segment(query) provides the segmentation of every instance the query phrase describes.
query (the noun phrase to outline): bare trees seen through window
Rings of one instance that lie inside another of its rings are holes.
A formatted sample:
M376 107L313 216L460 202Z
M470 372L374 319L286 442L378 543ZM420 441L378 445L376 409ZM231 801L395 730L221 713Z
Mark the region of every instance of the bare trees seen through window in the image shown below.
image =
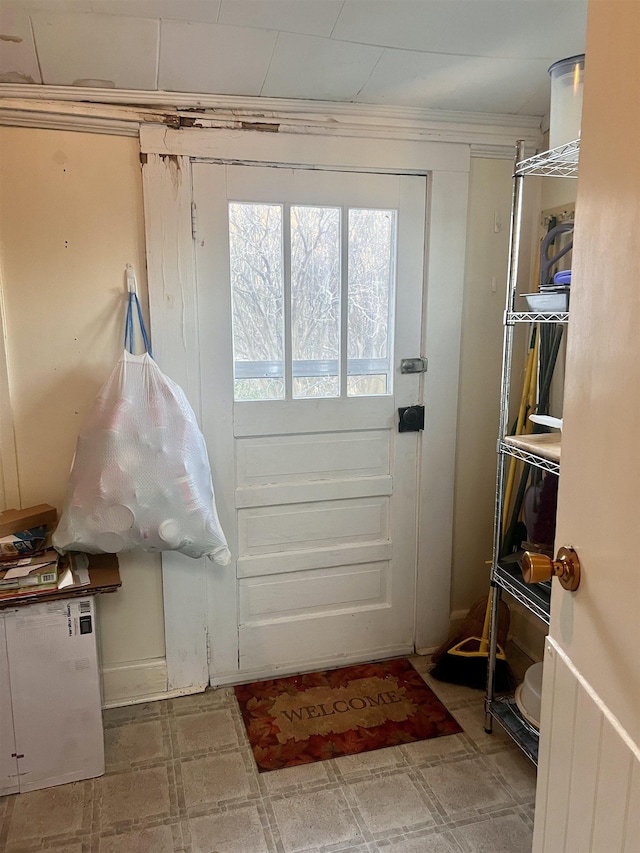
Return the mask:
M347 396L390 394L392 311L394 295L396 211L313 206L231 202L229 206L229 226L236 400L285 399L285 323L289 323L291 347L292 398L340 396L341 359L347 356ZM343 253L343 216L347 222L347 248Z

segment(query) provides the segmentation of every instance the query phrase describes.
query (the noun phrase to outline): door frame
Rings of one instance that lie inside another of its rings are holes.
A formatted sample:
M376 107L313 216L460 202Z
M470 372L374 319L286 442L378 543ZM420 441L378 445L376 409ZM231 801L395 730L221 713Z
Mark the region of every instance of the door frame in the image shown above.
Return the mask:
M201 412L194 244L191 221L191 161L201 159L215 162L418 175L427 175L426 259L422 319L422 354L430 361L422 390L427 424L419 448L418 563L416 589L416 649L425 651L438 645L449 630L457 412L470 157L470 145L424 141L355 138L331 136L197 128L173 130L161 125L148 125L140 128L151 334L157 363L183 388L198 418ZM225 571L203 559L196 561L169 551L162 556L168 689L195 693L208 685L207 585L212 572ZM219 466L229 461L216 457L215 448L209 450L214 486ZM222 527L233 508L217 505Z

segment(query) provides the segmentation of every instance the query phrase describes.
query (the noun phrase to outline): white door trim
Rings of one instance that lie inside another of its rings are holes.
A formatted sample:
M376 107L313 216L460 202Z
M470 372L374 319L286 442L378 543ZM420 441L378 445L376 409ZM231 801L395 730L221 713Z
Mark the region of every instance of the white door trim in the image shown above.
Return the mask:
M160 367L182 386L196 413L200 413L197 322L193 244L190 226L191 184L190 159L214 159L223 162L249 162L409 174L429 174L430 180L426 241L429 248L423 321L424 354L429 360L429 372L423 380L427 422L420 456L421 506L430 495L437 494L437 512L419 514L418 578L416 600L417 648L435 647L448 631L449 619L458 383L470 149L469 145L419 141L312 137L307 135L200 129L175 131L159 126L145 126L140 133L142 153L147 155L143 170L150 313L154 352ZM206 589L210 565L169 553L163 557L165 624L169 689L200 688L207 682ZM215 480L216 460L211 460Z
M140 128L141 151L148 154L185 156L232 164L269 164L290 167L328 168L340 170L424 175L438 170L469 172L470 146L466 144L404 139L395 140L371 138L364 143L362 139L302 133L277 133L251 130L205 129L196 128L175 130L162 125L149 124Z
M183 389L198 418L200 413L197 311L195 295L195 273L190 222L191 188L191 165L188 157L164 157L149 155L143 169L143 188L148 280L153 283L149 288L150 321L154 355L160 365ZM175 552L162 554L165 635L168 691L188 688L195 692L205 689L208 683L205 559L194 560Z
M422 396L425 403L425 430L423 434L420 467L417 588L416 595L416 650L423 651L437 647L449 633L457 422L469 175L464 172L432 171L427 226L427 258L425 298L423 309L423 352L428 358L429 370L423 377L424 386ZM424 513L421 507L437 506L437 512ZM438 494L438 502L429 497ZM440 413L434 422L434 412Z

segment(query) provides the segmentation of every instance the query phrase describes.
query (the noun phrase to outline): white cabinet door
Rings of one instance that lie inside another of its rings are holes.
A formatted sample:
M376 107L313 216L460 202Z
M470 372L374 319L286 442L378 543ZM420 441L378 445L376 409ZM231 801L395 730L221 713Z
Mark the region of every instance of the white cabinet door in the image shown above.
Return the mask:
M6 620L6 612L0 612L0 797L18 792L18 772L16 754L10 681L5 628Z
M104 748L96 642L94 603L91 597L36 604L14 610L7 616L6 627L16 748L18 753L19 787L22 792L96 776L104 773Z
M217 500L228 508L226 533L234 558L233 568L211 570L209 588L210 678L214 684L235 673L260 675L410 652L414 646L419 432L398 432L398 408L421 403L421 376L400 371L401 359L421 356L422 299L425 225L426 177L419 177L193 163L193 196L197 211L196 261L203 433L218 469Z

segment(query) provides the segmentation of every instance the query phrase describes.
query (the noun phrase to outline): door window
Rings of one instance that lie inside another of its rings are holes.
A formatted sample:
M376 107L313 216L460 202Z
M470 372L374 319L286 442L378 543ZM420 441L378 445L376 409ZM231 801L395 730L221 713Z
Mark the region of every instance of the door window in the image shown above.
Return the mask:
M392 394L393 308L395 297L397 211L393 210L278 203L228 202L234 369L234 395L236 401L299 399L388 395Z

